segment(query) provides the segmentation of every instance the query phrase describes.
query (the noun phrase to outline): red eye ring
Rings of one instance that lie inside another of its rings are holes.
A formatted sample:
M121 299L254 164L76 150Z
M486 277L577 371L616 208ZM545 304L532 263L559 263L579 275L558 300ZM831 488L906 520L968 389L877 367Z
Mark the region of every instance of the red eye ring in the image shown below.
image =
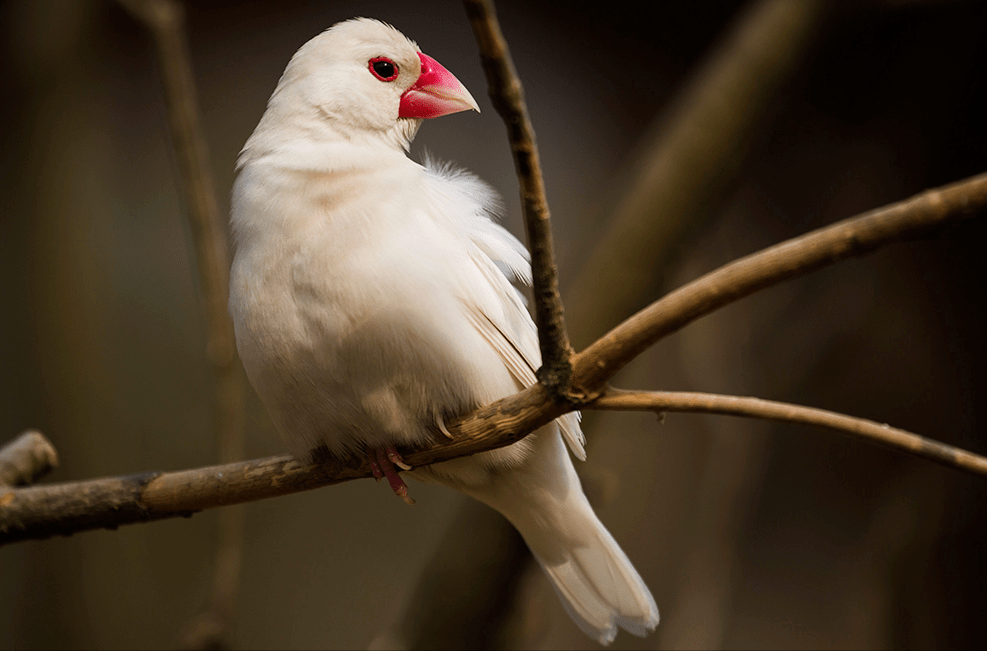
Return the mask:
M386 82L390 82L394 80L398 77L399 71L398 66L393 61L386 57L374 57L368 61L368 68L373 75L380 80Z

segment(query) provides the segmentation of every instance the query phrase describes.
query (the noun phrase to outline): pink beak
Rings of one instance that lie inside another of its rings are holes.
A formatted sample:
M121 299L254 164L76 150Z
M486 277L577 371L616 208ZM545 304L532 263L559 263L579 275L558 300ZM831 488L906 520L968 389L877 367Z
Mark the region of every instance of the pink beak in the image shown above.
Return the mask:
M427 55L419 53L421 64L421 73L416 82L401 96L399 112L399 118L434 118L471 109L479 112L479 108L471 95L462 83L438 62Z

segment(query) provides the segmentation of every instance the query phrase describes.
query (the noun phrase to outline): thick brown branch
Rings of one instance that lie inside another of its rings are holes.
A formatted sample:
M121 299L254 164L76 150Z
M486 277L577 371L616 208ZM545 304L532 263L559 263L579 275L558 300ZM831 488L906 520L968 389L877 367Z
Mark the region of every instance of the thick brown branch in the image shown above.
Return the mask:
M820 409L755 398L692 392L630 391L609 388L604 395L582 408L608 410L646 410L658 412L681 412L723 414L823 427L863 440L917 456L956 469L987 476L987 457L982 456L877 422Z
M204 509L243 503L302 491L371 476L366 460L325 459L314 465L300 463L287 455L175 472L159 472L17 489L0 487L0 544L100 528L115 528L120 525L188 515ZM483 408L447 426L456 439L449 441L440 435L434 447L402 454L411 466L425 465L508 445L560 415L565 409L548 398L544 388L537 384L521 393Z
M848 257L863 255L891 242L918 237L947 224L972 217L987 208L987 173L946 186L927 191L910 199L862 214L776 245L724 266L672 292L631 317L592 344L575 358L574 391L579 391L590 400L600 395L606 382L623 367L653 344L699 318L758 290L835 263Z
M32 484L45 474L58 465L58 457L55 447L42 433L35 430L28 430L0 448L0 485L14 486Z
M571 348L564 320L563 308L558 287L557 270L555 263L549 210L534 132L523 97L523 90L497 19L493 4L488 0L464 0L465 9L478 44L482 65L488 81L488 91L495 108L501 116L507 128L519 180L529 248L531 252L535 314L543 365L537 375L555 397L566 399L572 380Z

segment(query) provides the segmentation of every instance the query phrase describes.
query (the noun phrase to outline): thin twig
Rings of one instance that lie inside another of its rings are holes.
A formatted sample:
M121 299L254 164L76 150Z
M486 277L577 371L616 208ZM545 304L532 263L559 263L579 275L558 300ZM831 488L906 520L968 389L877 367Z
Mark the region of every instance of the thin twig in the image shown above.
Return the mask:
M58 465L58 456L55 447L41 432L34 430L27 430L0 448L0 486L4 485L11 486L32 484L45 474Z
M713 272L650 306L604 336L577 357L575 380L596 388L654 341L705 314L760 289L854 255L872 251L888 243L929 233L934 228L966 219L987 207L987 174L921 194L915 198L853 218L765 250ZM18 489L0 489L0 543L191 514L202 509L247 502L371 476L367 461L327 459L321 464L305 466L284 456L170 473L156 473ZM577 406L553 400L545 387L539 384L487 406L446 424L455 440L442 438L431 449L405 452L402 457L412 466L421 466L508 445ZM914 452L931 460L944 461L939 447L925 447ZM594 389L594 400L604 393L605 385ZM956 466L972 472L972 467Z
M531 257L535 314L543 366L538 372L539 380L548 387L552 396L567 400L572 377L572 350L565 325L563 307L559 292L551 229L550 215L534 132L523 97L523 90L497 19L493 3L488 0L464 0L464 6L478 44L482 66L488 81L488 91L494 106L506 125L520 185L521 199Z
M118 0L147 29L153 40L163 85L172 140L188 205L188 215L197 256L208 332L207 354L217 378L215 417L220 463L227 463L244 458L243 423L244 384L238 361L233 326L227 310L229 274L229 255L223 220L220 214L205 143L187 42L183 8L173 0ZM215 562L213 594L210 611L197 619L183 638L186 647L199 648L216 646L227 631L232 618L239 577L244 513L239 509L226 509L219 515L219 539Z
M938 462L948 467L987 476L987 457L982 456L877 422L820 409L756 398L693 392L632 391L609 388L601 397L583 407L584 409L621 410L704 413L730 415L823 427L852 437Z
M717 309L766 287L813 271L850 257L863 255L892 242L920 237L945 226L977 215L987 207L987 173L924 192L909 199L865 213L786 241L721 267L672 292L631 317L592 344L575 358L574 392L581 392L589 401L602 394L606 382L628 363L656 342Z

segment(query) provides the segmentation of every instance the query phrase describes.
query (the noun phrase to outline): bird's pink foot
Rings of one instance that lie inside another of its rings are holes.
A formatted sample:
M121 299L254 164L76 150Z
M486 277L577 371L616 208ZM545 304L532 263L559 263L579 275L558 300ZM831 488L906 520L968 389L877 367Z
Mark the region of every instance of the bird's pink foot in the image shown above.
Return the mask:
M389 445L384 448L371 449L368 453L369 462L373 476L379 482L381 478L386 477L394 493L400 497L407 503L412 505L416 502L408 495L408 486L398 473L395 466L404 470L411 470L411 466L405 464L402 458L393 445Z

